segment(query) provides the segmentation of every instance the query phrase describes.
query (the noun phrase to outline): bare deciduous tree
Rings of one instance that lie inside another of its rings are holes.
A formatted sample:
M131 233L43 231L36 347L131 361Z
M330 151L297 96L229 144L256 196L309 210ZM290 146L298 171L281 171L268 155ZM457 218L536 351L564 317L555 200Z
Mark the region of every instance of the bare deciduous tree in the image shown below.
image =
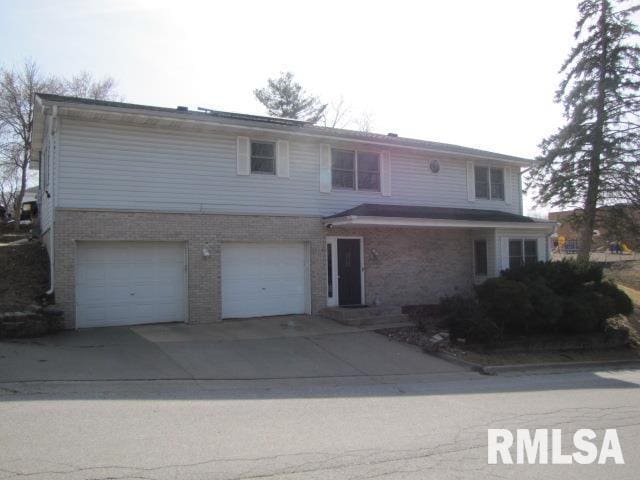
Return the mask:
M341 95L338 100L330 103L328 106L323 118L323 126L333 128L347 128L351 122L349 115L351 109L346 103L343 97Z
M117 98L115 92L115 81L109 77L96 81L90 74L83 72L68 80L42 74L34 61L28 60L18 69L0 69L0 171L2 175L2 200L6 207L12 207L16 221L16 229L19 228L19 221L22 202L28 179L28 170L31 159L31 137L33 125L34 101L36 93L68 94L96 99L108 99ZM6 204L9 199L12 205Z
M373 115L370 111L366 111L361 114L361 116L353 121L355 123L358 130L364 132L371 132L373 127Z
M347 104L342 96L338 100L330 103L323 117L323 126L333 128L350 128L365 132L370 132L372 128L372 122L373 116L369 111L362 112L358 117L352 114L353 108Z
M62 92L66 95L97 100L121 100L121 97L115 93L116 82L113 78L108 76L101 79L95 79L88 71L83 71L62 82Z

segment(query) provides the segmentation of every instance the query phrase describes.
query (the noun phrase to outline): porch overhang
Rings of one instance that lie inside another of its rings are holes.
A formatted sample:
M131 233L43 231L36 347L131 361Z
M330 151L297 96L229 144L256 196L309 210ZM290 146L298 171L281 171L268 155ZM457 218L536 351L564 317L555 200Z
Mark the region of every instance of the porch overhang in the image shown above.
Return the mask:
M397 227L466 228L493 228L534 230L543 233L552 233L556 222L540 221L525 216L504 212L488 210L436 207L363 204L354 208L325 218L324 222L327 227L362 226Z

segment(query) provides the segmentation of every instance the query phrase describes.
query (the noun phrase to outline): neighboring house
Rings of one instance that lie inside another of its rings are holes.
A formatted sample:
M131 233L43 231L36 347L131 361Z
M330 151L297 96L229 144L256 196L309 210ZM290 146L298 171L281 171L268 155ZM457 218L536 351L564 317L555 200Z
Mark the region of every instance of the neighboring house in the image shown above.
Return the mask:
M41 173L41 227L52 265L52 286L69 328L171 321L212 322L227 318L288 314L316 313L328 306L430 304L447 294L469 292L475 282L497 274L508 266L548 258L548 237L554 225L522 216L521 168L531 165L531 160L435 142L314 126L306 122L221 112L202 112L87 100L41 94L36 97L33 148Z
M37 197L39 189L38 185L26 189L23 196L21 212L20 220L25 221L30 221L34 219L38 216L38 206Z
M599 250L608 249L612 243L619 242L627 248L635 250L640 248L640 210L626 205L616 205L599 207L596 212L596 221L593 239L593 250ZM580 235L576 222L582 213L582 208L573 210L550 212L547 218L557 224L554 247L563 252L574 253L578 250Z

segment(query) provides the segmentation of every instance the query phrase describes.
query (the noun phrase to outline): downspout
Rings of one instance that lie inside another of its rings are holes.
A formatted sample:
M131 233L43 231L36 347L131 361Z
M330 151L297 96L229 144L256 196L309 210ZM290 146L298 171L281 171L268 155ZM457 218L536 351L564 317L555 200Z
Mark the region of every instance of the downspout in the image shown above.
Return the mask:
M49 232L50 242L49 254L50 268L50 287L45 294L49 296L53 294L55 289L55 238L54 234L55 218L55 197L51 195L51 224ZM53 147L50 151L50 157L46 159L49 163L48 173L51 179L50 188L55 192L53 186L55 178L54 171L54 160L57 156L57 144L54 143ZM58 108L55 104L52 109L50 138L47 141L53 141L54 136L57 132L57 114ZM49 196L50 192L44 192ZM45 180L45 187L46 185L46 178Z

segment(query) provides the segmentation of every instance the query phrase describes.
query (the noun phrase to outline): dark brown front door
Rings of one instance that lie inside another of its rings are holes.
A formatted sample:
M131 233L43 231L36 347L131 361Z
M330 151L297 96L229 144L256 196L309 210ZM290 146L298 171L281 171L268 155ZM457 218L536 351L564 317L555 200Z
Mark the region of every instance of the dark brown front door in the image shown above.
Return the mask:
M361 305L361 272L360 249L360 239L337 239L337 246L338 268L338 285L339 305Z

